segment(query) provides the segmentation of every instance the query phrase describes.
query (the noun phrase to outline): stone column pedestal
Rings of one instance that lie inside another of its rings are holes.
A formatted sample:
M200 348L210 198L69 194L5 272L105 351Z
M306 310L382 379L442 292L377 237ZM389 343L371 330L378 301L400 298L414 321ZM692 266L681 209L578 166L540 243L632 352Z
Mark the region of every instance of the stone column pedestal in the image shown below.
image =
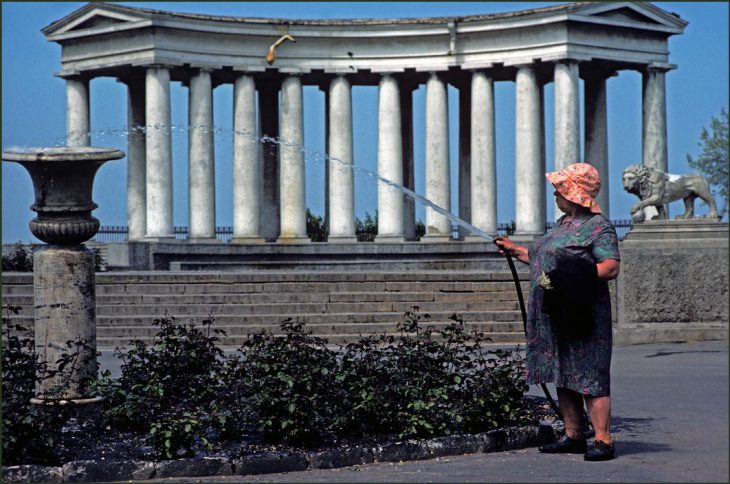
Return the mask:
M34 255L35 348L41 362L45 362L50 366L62 358L63 353L71 354L78 352L73 358L78 369L71 375L62 371L54 377L42 380L36 384L36 402L41 404L43 400L57 398L72 400L76 403L87 403L95 400L89 398L86 383L97 375L96 348L95 276L95 254L83 244L68 246L53 245L41 248ZM62 389L55 395L54 388Z
M683 221L650 221L635 225L624 241L620 242L621 270L617 283L617 323L614 328L615 342L621 344L668 342L683 342L697 340L728 339L728 224L696 219Z

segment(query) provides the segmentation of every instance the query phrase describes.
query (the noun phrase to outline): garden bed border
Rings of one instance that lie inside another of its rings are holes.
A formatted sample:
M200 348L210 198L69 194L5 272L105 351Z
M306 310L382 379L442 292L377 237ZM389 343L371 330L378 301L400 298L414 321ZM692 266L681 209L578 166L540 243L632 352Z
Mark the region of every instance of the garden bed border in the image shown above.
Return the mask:
M221 457L206 457L154 462L150 461L72 461L60 466L23 465L2 467L2 482L99 482L145 480L154 478L223 476L228 475L248 475L337 468L379 462L403 462L466 454L499 452L537 446L555 439L557 431L553 426L542 422L540 425L508 427L477 434L463 434L426 439L412 439L369 446L357 446L319 451L264 452L235 458Z

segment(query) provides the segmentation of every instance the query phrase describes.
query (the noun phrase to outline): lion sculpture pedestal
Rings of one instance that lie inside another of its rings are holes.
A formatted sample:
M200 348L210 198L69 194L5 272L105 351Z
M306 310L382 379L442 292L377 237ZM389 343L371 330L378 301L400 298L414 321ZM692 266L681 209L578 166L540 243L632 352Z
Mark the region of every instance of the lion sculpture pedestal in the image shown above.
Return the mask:
M615 343L622 344L728 339L728 224L701 219L675 221L655 220L637 224L620 244L621 272L617 281L617 323L614 329Z

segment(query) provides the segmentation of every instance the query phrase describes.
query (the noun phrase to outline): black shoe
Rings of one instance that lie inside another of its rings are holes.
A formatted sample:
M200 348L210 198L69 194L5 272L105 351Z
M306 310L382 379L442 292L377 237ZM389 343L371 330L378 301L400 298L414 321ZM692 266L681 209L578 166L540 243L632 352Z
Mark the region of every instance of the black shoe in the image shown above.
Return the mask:
M585 438L581 439L573 439L567 436L563 436L555 442L539 447L539 451L543 453L586 453L587 449L587 442Z
M610 460L614 458L615 452L615 448L613 444L607 444L599 440L595 440L592 448L587 451L584 456L584 460L589 461L601 461Z

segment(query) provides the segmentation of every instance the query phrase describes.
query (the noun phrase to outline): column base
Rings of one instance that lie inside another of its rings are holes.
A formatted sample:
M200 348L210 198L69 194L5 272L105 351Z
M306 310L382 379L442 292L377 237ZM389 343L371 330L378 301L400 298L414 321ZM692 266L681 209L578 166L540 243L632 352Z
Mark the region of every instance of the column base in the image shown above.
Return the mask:
M173 234L168 236L151 236L138 240L138 242L159 243L185 243L186 241L181 239L177 239Z
M280 236L276 241L276 243L283 244L311 244L311 239L307 236Z
M447 243L453 240L450 235L438 234L425 234L421 239L421 243Z
M258 236L243 236L241 237L233 237L230 242L231 244L242 245L260 245L268 243L265 238Z
M193 237L195 238L191 238L187 239L187 242L193 244L213 244L220 243L224 242L214 237Z
M377 235L374 240L375 243L401 243L406 242L404 235L382 235L384 236Z
M327 243L336 243L334 244L343 243L357 243L358 241L356 237L357 236L338 236L332 235L327 238Z

